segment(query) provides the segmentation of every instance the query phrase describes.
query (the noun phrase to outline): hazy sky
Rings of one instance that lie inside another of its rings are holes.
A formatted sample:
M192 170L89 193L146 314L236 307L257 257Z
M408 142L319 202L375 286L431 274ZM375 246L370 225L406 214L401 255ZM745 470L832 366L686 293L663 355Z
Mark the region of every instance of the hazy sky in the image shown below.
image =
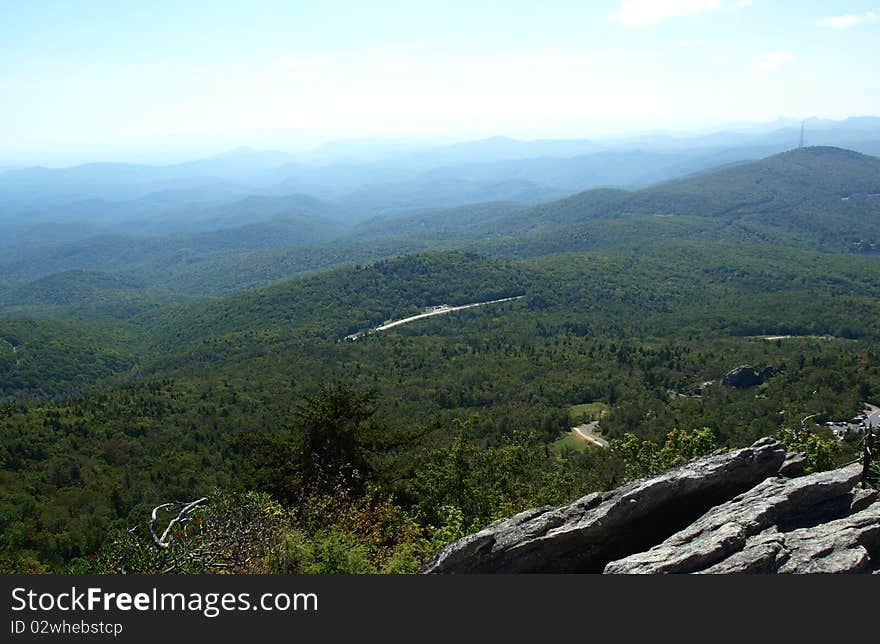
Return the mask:
M293 149L332 139L371 137L474 138L499 134L520 138L589 137L626 130L691 129L727 122L771 120L779 116L840 118L878 113L880 104L880 0L622 0L500 0L325 0L211 1L159 0L0 0L0 164L127 158L170 158L216 152L239 145Z

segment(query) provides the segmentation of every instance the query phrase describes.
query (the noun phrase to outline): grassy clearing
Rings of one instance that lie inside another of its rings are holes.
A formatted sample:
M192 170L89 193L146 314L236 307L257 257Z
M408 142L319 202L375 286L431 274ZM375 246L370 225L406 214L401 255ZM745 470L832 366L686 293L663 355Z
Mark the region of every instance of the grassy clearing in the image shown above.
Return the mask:
M577 436L572 432L567 432L554 442L549 444L549 448L552 453L558 455L568 450L584 452L591 448L593 445Z
M572 424L577 425L586 422L591 422L600 419L607 411L607 404L600 402L589 403L570 406L568 411Z

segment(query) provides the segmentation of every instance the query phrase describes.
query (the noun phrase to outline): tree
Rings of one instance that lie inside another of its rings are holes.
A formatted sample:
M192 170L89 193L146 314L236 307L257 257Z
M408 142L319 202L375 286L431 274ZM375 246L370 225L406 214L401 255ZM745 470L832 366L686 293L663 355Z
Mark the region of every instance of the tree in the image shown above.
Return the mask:
M301 448L298 456L301 484L307 490L325 491L341 485L347 489L358 488L370 476L372 469L367 458L369 422L375 411L373 404L374 396L371 392L356 391L345 384L323 385L316 395L308 397L297 408L295 414L296 425L302 433Z
M621 440L614 441L611 449L624 460L627 477L632 478L649 475L672 468L698 456L710 453L716 449L715 435L710 428L703 428L692 432L676 429L671 430L666 436L662 447L653 441L640 439L632 433L626 433Z
M336 493L340 490L350 493L360 493L374 472L368 458L369 449L368 436L372 431L371 419L375 411L372 392L357 391L345 384L324 384L314 396L308 396L296 407L289 432L281 435L262 433L241 438L242 447L249 451L249 466L240 482L243 489L256 489L268 491L277 499L297 505L308 496Z
M832 437L822 437L816 433L800 429L783 429L779 434L779 440L785 451L802 453L806 455L805 472L810 473L825 471L833 469L836 463L836 457L841 451L840 443Z

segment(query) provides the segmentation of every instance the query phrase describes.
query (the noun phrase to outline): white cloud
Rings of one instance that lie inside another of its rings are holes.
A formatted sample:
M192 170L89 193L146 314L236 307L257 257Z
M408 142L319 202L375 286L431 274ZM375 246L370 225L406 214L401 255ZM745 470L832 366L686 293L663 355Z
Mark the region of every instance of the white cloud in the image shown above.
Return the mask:
M827 17L819 21L818 25L837 29L841 29L854 27L864 23L880 21L880 16L873 11L869 11L864 14L850 14Z
M795 57L793 53L789 51L774 51L763 56L758 63L759 68L765 72L775 72L785 65L795 62Z
M721 9L721 0L622 0L620 9L610 16L610 20L628 27L636 27L650 25L671 18L687 15L694 15L709 11Z

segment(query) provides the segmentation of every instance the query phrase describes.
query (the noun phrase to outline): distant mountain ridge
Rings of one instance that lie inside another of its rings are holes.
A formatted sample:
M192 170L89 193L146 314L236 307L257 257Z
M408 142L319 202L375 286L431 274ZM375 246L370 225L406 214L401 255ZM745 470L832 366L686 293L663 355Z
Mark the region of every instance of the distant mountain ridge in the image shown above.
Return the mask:
M406 221L417 221L421 237L427 237L430 229L439 237L459 235L452 223L461 220L460 226L473 238L523 237L556 230L561 239L570 238L572 231L565 226L582 226L600 220L651 218L651 227L663 225L663 218L725 219L751 225L760 225L800 234L821 234L823 240L834 235L834 226L846 226L839 230L835 242L845 244L848 238L880 236L880 200L874 201L868 196L880 192L880 159L839 148L815 147L785 152L760 161L742 163L704 172L639 190L598 189L586 191L560 200L526 208L509 206L507 214L501 209L474 208L471 217L456 216L450 219L443 211L408 215L369 222L361 226L361 235L395 222L399 228ZM812 212L821 209L812 217L804 217L804 204Z
M429 249L460 249L501 258L535 257L552 253L638 246L661 240L692 239L721 243L754 244L836 252L874 252L880 245L880 159L849 150L827 147L809 147L785 152L757 161L731 164L637 190L595 189L535 205L503 200L445 208L393 212L353 225L338 220L333 205L306 195L247 197L233 205L204 209L199 216L215 225L214 230L158 237L103 235L75 241L8 249L0 255L0 282L12 287L58 272L76 270L137 273L151 285L191 294L223 294L346 263L366 262Z
M325 203L337 219L353 222L396 211L458 206L470 203L504 200L528 204L551 200L595 187L641 187L734 162L759 159L797 146L801 128L780 123L693 135L653 133L608 140L546 140L524 141L501 137L445 145L413 142L358 142L330 144L313 153L294 155L276 151L239 148L211 158L167 165L123 163L92 163L66 168L25 167L0 172L0 223L7 232L4 243L40 243L42 234L55 241L71 240L97 233L166 235L212 229L198 214L210 207L234 207L237 202L252 198L304 195ZM807 120L807 144L846 147L868 154L880 154L880 118L864 117L837 121ZM239 223L253 223L278 213L267 202L266 209L245 209L254 218Z

